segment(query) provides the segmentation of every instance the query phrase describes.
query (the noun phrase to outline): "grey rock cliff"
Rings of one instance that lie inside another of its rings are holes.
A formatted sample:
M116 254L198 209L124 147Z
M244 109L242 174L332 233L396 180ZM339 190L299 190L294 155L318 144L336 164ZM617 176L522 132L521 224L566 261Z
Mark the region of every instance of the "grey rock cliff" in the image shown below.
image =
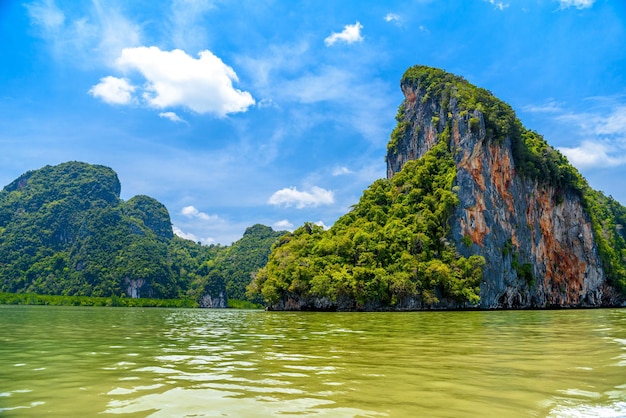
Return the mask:
M486 262L481 289L480 308L523 308L615 306L623 303L623 298L608 284L594 237L591 221L584 209L579 195L572 191L565 190L518 175L514 161L510 137L500 141L489 141L485 122L485 116L481 111L463 112L453 96L445 109L437 98L424 97L428 93L417 85L409 83L401 85L404 95L404 122L410 126L387 155L387 173L389 178L399 171L407 161L420 158L437 142L441 132L448 126L457 167L455 189L460 203L450 219L453 240L459 252L464 256L476 254L485 257Z

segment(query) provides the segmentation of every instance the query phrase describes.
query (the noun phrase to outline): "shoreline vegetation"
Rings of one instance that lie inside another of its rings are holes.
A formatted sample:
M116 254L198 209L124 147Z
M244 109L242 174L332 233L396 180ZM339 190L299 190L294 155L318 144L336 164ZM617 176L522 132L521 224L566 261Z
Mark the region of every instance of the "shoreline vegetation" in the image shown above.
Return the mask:
M46 295L31 293L14 293L0 292L0 305L33 305L56 306L84 306L107 307L154 307L177 308L199 308L197 301L190 299L163 299L119 297L115 296L109 297L102 297L54 295ZM263 309L262 305L242 300L232 299L228 301L228 308L237 309Z

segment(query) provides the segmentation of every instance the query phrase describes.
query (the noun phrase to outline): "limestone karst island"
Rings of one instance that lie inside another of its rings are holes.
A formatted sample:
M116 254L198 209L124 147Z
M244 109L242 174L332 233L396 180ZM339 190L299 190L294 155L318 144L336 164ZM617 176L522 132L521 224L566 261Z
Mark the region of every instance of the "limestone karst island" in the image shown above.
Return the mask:
M119 198L120 185L115 173L109 168L74 162L27 172L0 191L0 291L11 294L39 294L126 299L142 297L185 300L192 306L225 307L230 299L278 310L370 311L375 310L484 309L557 308L625 306L626 302L626 207L592 188L564 156L548 145L541 135L522 126L511 107L487 91L443 70L418 65L406 71L400 83L404 96L386 152L387 178L375 181L364 193L357 204L328 230L308 222L290 234L259 225L249 228L243 238L229 247L205 246L173 236L168 210L154 199L140 195L125 202Z

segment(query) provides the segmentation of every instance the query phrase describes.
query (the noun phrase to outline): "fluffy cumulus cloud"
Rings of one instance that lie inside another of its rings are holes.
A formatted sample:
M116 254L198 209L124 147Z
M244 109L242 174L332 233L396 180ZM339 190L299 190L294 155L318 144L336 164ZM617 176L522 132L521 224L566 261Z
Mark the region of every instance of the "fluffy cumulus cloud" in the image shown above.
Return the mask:
M94 97L100 99L106 103L111 104L129 104L134 102L133 93L135 91L136 87L132 85L125 79L111 76L106 76L108 77L101 78L99 83L91 88L88 92L90 94Z
M207 221L212 220L216 220L218 216L214 215L209 215L205 213L200 211L196 208L193 206L186 206L181 210L181 214L189 218L194 218Z
M572 7L574 7L580 10L592 7L595 2L595 0L558 0L560 5L561 10L562 9L566 9Z
M269 199L268 203L272 205L290 207L294 206L299 209L310 206L316 207L315 206L332 204L334 201L334 192L315 186L308 191L300 191L295 187L286 188L276 191Z
M338 33L334 32L324 40L325 46L331 46L338 42L350 44L363 41L363 38L361 34L361 30L363 27L358 21L353 25L346 25L343 31Z
M278 221L273 224L273 228L276 230L289 230L289 231L293 230L294 225L289 221L287 219L283 219L283 220Z
M151 107L162 108L181 106L202 114L208 113L223 117L228 114L246 111L255 101L249 92L239 90L233 87L233 81L238 81L235 71L214 54L207 50L200 52L197 58L192 57L181 50L164 51L156 47L139 47L135 48L125 48L115 63L122 70L136 70L145 78L146 82L143 89L142 97Z
M198 237L192 233L187 233L183 231L179 228L175 226L173 226L173 233L181 238L197 242L199 241Z

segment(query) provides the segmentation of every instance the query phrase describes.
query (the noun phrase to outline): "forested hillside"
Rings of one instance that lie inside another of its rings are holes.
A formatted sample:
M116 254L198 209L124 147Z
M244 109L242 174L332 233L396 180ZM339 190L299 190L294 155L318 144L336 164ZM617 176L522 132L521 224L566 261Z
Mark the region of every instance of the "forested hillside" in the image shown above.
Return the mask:
M202 245L174 236L168 211L161 203L147 196L136 196L126 201L120 199L120 183L114 171L107 167L77 162L71 162L27 172L0 191L0 292L67 295L163 298L192 298L199 301L204 297L244 298L243 291L252 274L265 263L271 245L281 233L260 225L249 228L244 237L232 247Z
M277 309L348 310L397 308L436 305L443 299L456 306L475 305L479 299L479 286L484 258L478 256L462 257L447 239L450 230L449 217L458 200L452 189L456 173L453 158L444 141L421 159L412 162L390 180L381 179L371 185L350 212L342 217L327 231L313 224L307 224L281 239L274 248L267 266L260 270L250 288L250 293L262 293L269 305Z

